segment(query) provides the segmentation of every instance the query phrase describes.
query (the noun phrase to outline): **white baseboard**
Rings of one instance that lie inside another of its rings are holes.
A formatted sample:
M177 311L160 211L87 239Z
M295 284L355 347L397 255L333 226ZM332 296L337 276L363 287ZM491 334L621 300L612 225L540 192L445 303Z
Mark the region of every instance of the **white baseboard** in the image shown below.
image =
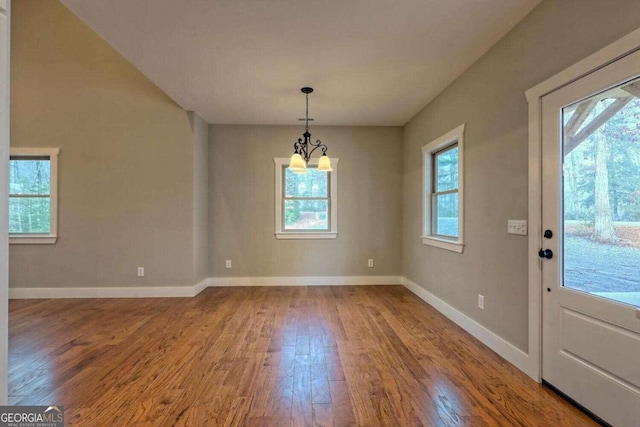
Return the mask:
M9 288L9 299L44 299L67 298L140 298L163 297L194 297L208 287L241 286L292 286L315 285L381 285L390 284L395 285L402 284L402 277L398 276L309 276L305 277L241 277L225 278L217 277L205 279L193 286L160 286L138 287L99 287L61 288Z
M529 355L502 338L493 332L437 297L407 278L403 276L403 285L409 290L419 297L480 341L533 379L538 383L537 370L532 370Z
M214 277L209 279L209 287L216 287L260 286L319 286L358 285L398 285L402 284L402 276L303 276L299 277L293 276L285 276L283 277Z
M207 287L208 279L206 279L193 286L161 286L139 287L106 287L58 288L9 288L9 299L38 299L71 298L141 298L164 297L193 297Z
M196 296L201 292L208 287L209 287L209 278L205 278L200 282L193 286L193 294L190 296Z

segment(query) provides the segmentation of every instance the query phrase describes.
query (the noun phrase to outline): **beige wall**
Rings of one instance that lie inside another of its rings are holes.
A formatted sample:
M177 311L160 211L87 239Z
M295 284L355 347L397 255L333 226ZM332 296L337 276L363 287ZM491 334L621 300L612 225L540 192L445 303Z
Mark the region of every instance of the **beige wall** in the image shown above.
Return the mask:
M193 267L194 283L200 282L208 277L209 241L208 231L209 227L208 208L208 200L209 194L208 167L209 163L208 152L208 124L194 112L190 112L189 117L193 134Z
M338 203L338 237L334 240L277 240L274 235L274 157L289 157L293 150L293 142L300 138L304 130L302 126L216 126L210 127L210 259L209 270L212 277L335 276L400 275L401 255L401 129L397 127L311 127L312 139L321 139L329 148L328 155L339 158ZM375 268L367 268L367 258L375 259ZM226 259L232 259L233 267L230 271L224 265Z
M193 285L193 207L194 203L193 134L187 113L177 105L90 29L57 1L41 0L21 0L13 3L11 110L11 144L24 147L60 147L59 169L59 239L56 245L11 245L10 250L10 287L170 286ZM136 276L136 266L145 266L146 276L140 279Z
M637 0L546 0L485 55L406 125L404 130L403 219L403 273L410 279L523 350L527 350L527 259L527 237L506 234L507 219L527 219L528 158L527 153L527 104L524 91L587 56L640 26ZM421 222L421 146L461 124L466 123L465 146L465 252L461 255L422 245L420 238ZM477 309L478 293L485 295L485 311Z

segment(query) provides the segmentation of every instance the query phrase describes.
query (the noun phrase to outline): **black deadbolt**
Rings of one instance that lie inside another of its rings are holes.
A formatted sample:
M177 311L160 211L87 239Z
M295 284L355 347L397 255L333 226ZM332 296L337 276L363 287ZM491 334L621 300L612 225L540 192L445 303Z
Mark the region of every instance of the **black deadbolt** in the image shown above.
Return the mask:
M551 292L551 288L547 288L547 292Z
M553 236L553 232L549 229L548 229L544 231L544 237L548 239L552 238Z
M552 250L548 249L540 249L539 254L538 252L539 257L543 258L550 259L553 257L553 253Z

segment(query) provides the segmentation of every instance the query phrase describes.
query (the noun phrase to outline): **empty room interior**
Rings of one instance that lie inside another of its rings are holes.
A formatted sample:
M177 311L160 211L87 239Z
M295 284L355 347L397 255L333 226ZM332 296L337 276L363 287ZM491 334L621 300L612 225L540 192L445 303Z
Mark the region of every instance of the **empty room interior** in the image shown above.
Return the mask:
M4 0L0 2L0 165L0 316L0 405L62 407L65 425L430 426L637 426L640 419L640 12L638 0L358 0L336 1Z

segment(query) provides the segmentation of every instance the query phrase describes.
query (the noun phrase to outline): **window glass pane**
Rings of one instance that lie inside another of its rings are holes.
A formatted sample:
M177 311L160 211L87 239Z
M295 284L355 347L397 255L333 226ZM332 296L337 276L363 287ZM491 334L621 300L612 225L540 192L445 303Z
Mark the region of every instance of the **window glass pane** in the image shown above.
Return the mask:
M329 204L328 200L304 200L294 199L292 200L285 200L284 205L285 216L284 225L285 230L329 230Z
M451 194L435 195L435 204L433 234L455 237L458 237L458 193L449 193Z
M459 188L458 187L458 147L457 146L435 154L436 187L434 192L440 192Z
M50 194L50 161L41 159L12 159L10 162L10 194L39 194L46 195Z
M285 197L328 197L328 173L319 171L315 168L308 168L306 174L297 174L285 167Z
M563 194L564 230L563 285L576 290L634 305L640 305L640 192L640 100L636 95L640 79L636 79L567 107L563 108Z
M9 219L10 223L9 228L9 233L50 233L50 199L45 197L19 197L21 198L10 197L9 202Z

